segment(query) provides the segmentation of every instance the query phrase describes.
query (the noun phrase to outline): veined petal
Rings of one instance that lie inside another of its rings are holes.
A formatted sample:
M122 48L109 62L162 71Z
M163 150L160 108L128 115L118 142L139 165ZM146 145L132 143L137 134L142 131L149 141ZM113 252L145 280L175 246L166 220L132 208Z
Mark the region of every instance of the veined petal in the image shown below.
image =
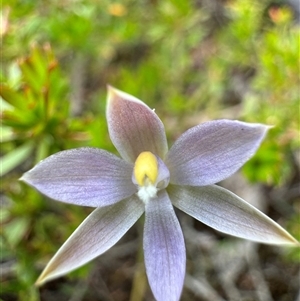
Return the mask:
M136 196L134 196L129 199L124 200L116 204L105 207L95 209L83 222L69 238L58 251L48 264L35 284L40 285L50 280L63 275L81 266L102 254L114 245L132 226L144 212L144 204L138 200Z
M24 174L21 179L49 197L59 201L85 206L98 207L106 206L115 203L132 195L136 192L136 188L131 179L133 165L106 151L94 148L78 148L57 153L42 161L29 171Z
M227 120L218 120L204 123L194 127L183 133L171 148L165 161L170 171L170 183L181 185L202 186L211 185L227 178L239 169L256 151L265 136L268 127L261 124L252 124L243 122Z
M107 116L108 128L111 140L122 157L129 162L134 162L139 154L144 151L149 151L163 159L168 149L165 132L163 124L157 115L148 106L138 99L128 94L113 88L109 87L108 101L106 115Z
M145 265L150 286L157 301L178 301L182 290L185 273L185 269L186 257L184 239L180 225L165 189L158 193L158 197L149 201L146 206L145 211L144 242Z
M263 213L236 195L221 187L214 185L203 187L197 187L170 185L168 189L169 195L173 205L177 207L181 210L207 225L221 232L242 238L268 244L299 244L293 237L278 224Z

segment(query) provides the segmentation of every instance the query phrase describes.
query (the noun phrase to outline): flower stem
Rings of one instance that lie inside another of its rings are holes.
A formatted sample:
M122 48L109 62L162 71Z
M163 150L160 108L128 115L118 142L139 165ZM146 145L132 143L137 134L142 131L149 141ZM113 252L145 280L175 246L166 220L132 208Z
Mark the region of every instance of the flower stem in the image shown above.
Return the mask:
M138 225L140 226L138 230L139 232L139 246L137 254L136 267L133 279L132 287L129 301L140 301L144 300L144 296L146 292L147 286L147 279L145 271L144 261L143 246L143 237L142 232L144 221L144 217L143 217L139 220Z

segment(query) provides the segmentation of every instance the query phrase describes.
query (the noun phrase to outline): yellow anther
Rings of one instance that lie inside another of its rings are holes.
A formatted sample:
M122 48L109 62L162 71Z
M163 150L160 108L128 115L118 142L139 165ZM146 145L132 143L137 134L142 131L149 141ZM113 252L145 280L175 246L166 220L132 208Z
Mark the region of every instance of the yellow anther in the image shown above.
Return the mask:
M157 178L158 174L158 163L156 157L150 152L142 152L137 158L135 162L134 169L134 175L137 182L140 186L144 186L146 184L144 180L149 179L152 184L154 184Z

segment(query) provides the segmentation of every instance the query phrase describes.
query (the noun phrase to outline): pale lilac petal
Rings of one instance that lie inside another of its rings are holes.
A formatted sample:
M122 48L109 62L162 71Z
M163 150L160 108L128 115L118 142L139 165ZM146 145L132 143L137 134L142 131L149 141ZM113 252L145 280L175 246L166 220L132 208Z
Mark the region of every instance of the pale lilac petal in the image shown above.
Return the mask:
M252 124L243 122L227 120L218 120L204 123L188 130L177 140L170 150L165 161L170 171L171 176L170 182L174 184L197 186L204 186L216 183L228 177L238 170L256 151L265 136L268 127L261 124Z
M95 209L83 222L57 252L48 264L35 284L40 285L52 279L63 275L81 266L102 254L114 245L132 226L144 212L144 204L135 196L130 198L109 206Z
M203 187L198 187L169 185L168 192L172 203L181 210L207 225L223 233L258 242L270 244L297 244L298 242L286 231L278 224L254 207L236 195L221 187L214 185Z
M153 184L158 187L159 190L163 190L162 189L167 187L169 183L170 179L170 173L167 167L161 158L157 157L158 167L158 176L156 182Z
M180 225L165 189L158 193L158 198L152 199L146 204L145 213L144 244L144 250L146 271L151 289L157 301L179 301L184 281L186 256L184 240Z
M60 152L53 155L42 161L31 170L24 174L21 179L49 197L59 201L85 206L98 207L109 205L115 203L132 195L137 191L131 180L133 165L103 150L92 148L79 148Z
M139 154L144 151L149 151L163 159L167 151L167 142L163 124L154 111L141 101L134 97L128 94L113 88L109 87L108 101L106 114L107 116L108 128L111 140L122 157L127 161L134 162Z

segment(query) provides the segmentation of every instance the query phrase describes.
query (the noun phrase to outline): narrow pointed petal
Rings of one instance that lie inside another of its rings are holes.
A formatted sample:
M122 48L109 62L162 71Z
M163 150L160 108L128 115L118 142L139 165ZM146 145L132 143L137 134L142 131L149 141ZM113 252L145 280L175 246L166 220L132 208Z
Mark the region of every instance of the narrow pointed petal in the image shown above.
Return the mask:
M136 188L131 179L133 165L103 150L92 148L79 148L60 152L53 155L42 161L32 169L23 175L21 179L29 184L47 196L56 200L68 203L85 206L97 207L106 206L115 203L132 195L136 192Z
M96 257L102 254L114 245L132 226L144 212L144 204L135 197L133 197L122 201L116 204L101 208L95 209L83 222L69 238L58 251L48 264L35 284L40 285L52 279L62 276L94 259Z
M157 115L148 106L138 99L128 94L113 88L109 87L108 101L106 114L107 116L108 128L111 140L122 157L129 162L134 162L139 154L144 151L149 151L163 159L167 151L167 142L163 124Z
M207 225L221 232L242 238L258 242L270 244L299 244L293 237L278 224L254 207L236 195L225 189L215 185L203 187L197 187L170 185L168 191L173 204L181 210Z
M268 127L260 124L252 124L243 122L227 120L217 120L204 123L188 130L177 140L170 150L165 161L170 171L171 176L170 183L181 185L202 186L211 185L227 178L239 169L256 151L263 139L267 131Z
M145 265L150 286L157 301L179 301L183 285L185 270L186 257L184 239L180 225L165 189L158 194L158 198L152 199L147 203L145 211L144 243Z

